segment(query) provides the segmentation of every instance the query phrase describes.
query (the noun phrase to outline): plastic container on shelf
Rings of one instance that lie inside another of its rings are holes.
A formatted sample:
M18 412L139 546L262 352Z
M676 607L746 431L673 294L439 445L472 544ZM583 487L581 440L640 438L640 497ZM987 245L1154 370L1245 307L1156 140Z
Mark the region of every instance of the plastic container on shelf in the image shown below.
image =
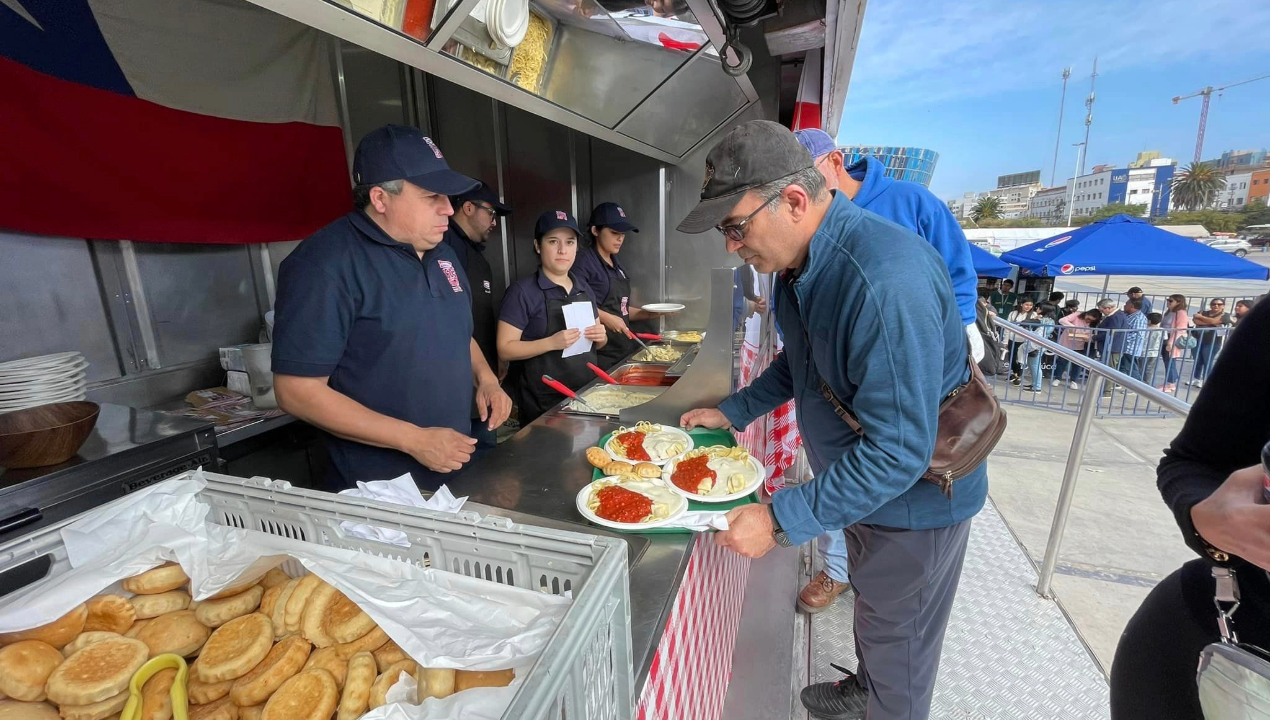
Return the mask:
M292 488L260 478L245 479L203 472L208 485L199 496L212 508L207 521L371 554L533 590L572 595L574 601L502 717L506 720L628 720L633 714L635 705L630 626L629 574L626 544L614 539L514 523L505 517L481 516L469 511L451 514ZM0 543L0 596L41 579L66 572L70 567L60 530L82 516ZM339 529L344 520L395 529L405 532L411 544L408 548L348 536Z
M502 47L515 48L523 40L528 30L530 15L528 0L484 0L485 8L484 23L493 40Z
M243 346L241 350L244 366L249 379L252 400L257 409L270 409L278 407L274 391L274 379L271 370L271 359L272 343L262 343L260 344Z

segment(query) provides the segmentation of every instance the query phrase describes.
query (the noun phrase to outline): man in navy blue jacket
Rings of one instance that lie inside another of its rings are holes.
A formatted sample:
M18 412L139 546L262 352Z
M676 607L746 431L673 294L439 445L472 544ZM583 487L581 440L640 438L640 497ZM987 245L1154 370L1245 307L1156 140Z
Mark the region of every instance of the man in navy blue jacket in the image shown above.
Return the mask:
M751 121L730 132L708 155L702 201L678 227L682 232L700 233L716 227L725 235L728 249L760 272L781 272L774 291L774 307L786 347L756 381L715 408L691 410L680 419L685 427L739 428L793 398L814 480L776 492L770 505L746 505L727 513L730 530L717 534L716 542L748 557L760 557L777 545L798 545L830 530L845 531L853 565L858 670L838 683L820 683L803 689L802 703L820 718L928 718L943 638L961 570L972 517L982 508L988 486L985 466L956 482L951 498L921 478L933 454L940 401L969 378L966 337L947 270L937 252L919 236L830 192L808 153L787 129L772 122ZM856 415L865 433L856 436L821 391L822 384Z
M811 155L815 166L825 178L829 189L836 190L859 207L875 213L918 234L938 252L948 271L962 322L965 326L973 358L977 362L983 359L984 348L976 321L977 278L964 232L946 205L920 184L886 177L883 164L869 155L847 167L842 152L830 136L819 128L796 131L795 136ZM824 568L799 593L797 604L805 612L816 613L828 608L849 586L848 555L844 533L832 532L821 536L816 543Z

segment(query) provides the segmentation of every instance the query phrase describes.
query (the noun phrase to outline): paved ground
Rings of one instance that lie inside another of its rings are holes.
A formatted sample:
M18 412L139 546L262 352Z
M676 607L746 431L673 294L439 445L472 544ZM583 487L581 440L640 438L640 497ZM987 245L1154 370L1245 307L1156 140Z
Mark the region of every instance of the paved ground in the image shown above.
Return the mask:
M1155 468L1162 451L1181 428L1181 419L1124 418L1094 421L1053 584L1056 595L1105 671L1109 670L1120 632L1151 587L1194 555L1181 541L1179 530L1155 488ZM1006 434L990 460L990 492L1000 512L1038 567L1043 557L1075 424L1075 416L1037 408L1008 406L1009 424Z

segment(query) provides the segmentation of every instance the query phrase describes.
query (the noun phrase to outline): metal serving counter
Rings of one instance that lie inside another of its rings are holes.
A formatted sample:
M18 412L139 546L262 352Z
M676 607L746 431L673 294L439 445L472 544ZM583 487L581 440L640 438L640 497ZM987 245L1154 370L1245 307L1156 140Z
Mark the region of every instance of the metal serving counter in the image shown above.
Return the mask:
M541 417L485 457L473 463L454 483L456 492L467 493L473 502L548 519L572 523L584 522L576 509L575 498L579 491L592 480L593 467L585 460L585 449L619 426L617 422L598 417L559 414L553 410ZM632 641L636 688L643 686L690 556L694 540L692 533L632 535L649 542L646 550L634 560L630 570Z

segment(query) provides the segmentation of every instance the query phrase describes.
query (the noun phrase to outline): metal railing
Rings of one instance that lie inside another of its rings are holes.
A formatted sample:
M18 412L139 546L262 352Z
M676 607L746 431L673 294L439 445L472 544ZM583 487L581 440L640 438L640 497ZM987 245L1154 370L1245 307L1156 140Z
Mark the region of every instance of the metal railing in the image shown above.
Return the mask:
M1108 366L1188 403L1210 374L1233 327L1173 329L1168 328L1126 329L1074 328L1052 324L1047 331L1048 338L1078 353L1087 362ZM1028 332L1026 338L1004 333L1001 345L1003 367L999 375L988 378L1003 403L1036 406L1059 412L1078 413L1082 406L1082 383L1086 375L1085 367L1070 364L1038 343L1036 334ZM1099 417L1161 417L1169 414L1167 409L1121 384L1111 383L1105 385L1097 399L1095 414ZM1031 332L1042 326L1027 321L1020 326ZM1169 350L1170 341L1176 349Z
M993 322L1007 338L1012 336L1038 347L1084 371L1088 379L1083 387L1076 424L1042 565L1038 574L1037 593L1044 597L1052 598L1051 585L1081 466L1089 433L1098 405L1098 396L1105 382L1110 381L1127 389L1168 411L1184 417L1189 413L1191 405L1173 395L1166 394L1140 380L1049 339L1040 337L1025 327L994 317Z
M1101 299L1108 298L1116 301L1118 307L1122 307L1128 298L1127 294L1122 292L1072 291L1057 290L1064 293L1064 302L1074 299L1080 302L1079 311L1094 310ZM1241 300L1255 301L1261 293L1233 293L1224 295L1204 296L1187 296L1188 305L1193 313L1208 308L1211 301L1216 299L1225 301L1225 311L1233 313L1235 303ZM1149 302L1151 310L1147 311L1145 302L1143 312L1166 312L1166 301L1170 294L1143 295L1144 300ZM1024 292L1019 294L1032 299L1036 303L1048 301L1049 292Z

